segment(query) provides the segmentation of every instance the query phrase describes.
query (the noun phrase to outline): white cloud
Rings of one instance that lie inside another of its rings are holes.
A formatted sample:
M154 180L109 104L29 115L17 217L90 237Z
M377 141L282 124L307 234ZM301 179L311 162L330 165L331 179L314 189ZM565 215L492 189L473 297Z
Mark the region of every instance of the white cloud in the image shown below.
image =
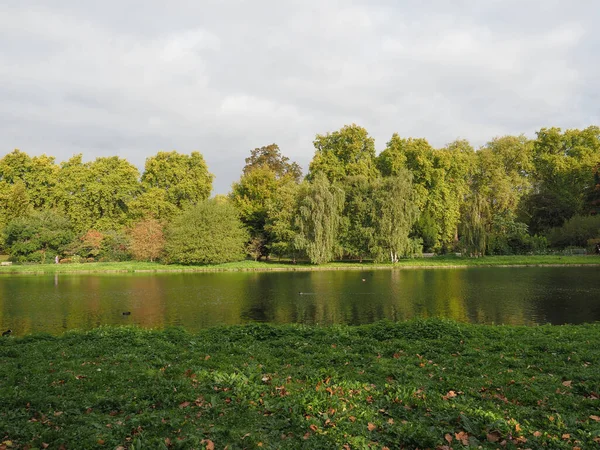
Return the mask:
M17 147L33 154L45 152L63 159L82 151L86 158L117 153L142 167L145 158L162 149L198 150L203 153L216 177L216 192L224 192L239 175L249 149L276 141L285 154L307 166L313 154L312 141L315 134L334 130L354 121L366 127L376 139L380 151L394 131L406 136L425 137L438 147L460 136L479 146L499 133L530 134L542 126L582 127L597 119L599 63L595 60L599 40L594 31L600 13L593 0L581 0L575 9L567 0L488 1L465 0L449 3L440 0L395 2L390 0L362 1L322 0L199 2L175 0L169 3L147 0L90 2L27 0L5 0L0 7L0 154Z

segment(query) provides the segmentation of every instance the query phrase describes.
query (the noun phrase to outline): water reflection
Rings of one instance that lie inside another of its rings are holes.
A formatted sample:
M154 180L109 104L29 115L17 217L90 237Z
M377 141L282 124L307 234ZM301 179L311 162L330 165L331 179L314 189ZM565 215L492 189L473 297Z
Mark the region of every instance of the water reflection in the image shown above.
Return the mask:
M338 271L275 273L212 273L68 275L34 276L0 276L0 328L11 328L19 335L39 331L58 333L72 328L87 329L106 324L135 324L146 327L162 327L166 325L181 325L192 330L223 324L238 324L254 322L324 324L363 324L386 318L395 321L418 317L442 316L465 322L504 324L580 323L600 320L600 268L594 267L547 268L478 268L423 270ZM123 316L122 311L131 311L131 316Z

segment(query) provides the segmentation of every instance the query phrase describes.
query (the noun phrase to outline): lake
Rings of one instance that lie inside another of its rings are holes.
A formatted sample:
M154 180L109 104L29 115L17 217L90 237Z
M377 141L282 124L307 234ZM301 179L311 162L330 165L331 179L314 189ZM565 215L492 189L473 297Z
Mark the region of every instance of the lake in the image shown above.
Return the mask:
M444 317L464 322L494 324L558 324L600 321L600 267L549 267L430 269L404 269L360 271L171 273L154 274L0 275L0 329L11 328L16 336L38 331L58 334L70 329L88 329L103 325L134 324L145 327L183 326L191 331L217 325L243 324L254 322L320 324L362 324L384 319L398 321L418 317Z

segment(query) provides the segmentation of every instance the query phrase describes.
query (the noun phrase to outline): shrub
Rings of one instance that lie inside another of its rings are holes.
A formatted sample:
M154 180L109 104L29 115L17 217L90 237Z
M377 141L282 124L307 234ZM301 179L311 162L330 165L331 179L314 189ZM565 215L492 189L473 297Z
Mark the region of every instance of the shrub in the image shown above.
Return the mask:
M160 257L164 251L165 241L162 224L157 219L146 219L135 224L129 232L131 243L131 251L132 255L135 260L148 260L152 262Z
M565 222L562 226L551 229L548 234L548 238L552 247L563 248L571 246L576 247L586 247L588 240L598 238L600 238L600 215L584 216L574 216Z
M214 200L208 200L186 209L180 216L176 217L167 231L165 248L168 262L187 264L214 264L241 260L245 259L245 245L248 239L248 234L242 224L234 207L228 203L218 202Z

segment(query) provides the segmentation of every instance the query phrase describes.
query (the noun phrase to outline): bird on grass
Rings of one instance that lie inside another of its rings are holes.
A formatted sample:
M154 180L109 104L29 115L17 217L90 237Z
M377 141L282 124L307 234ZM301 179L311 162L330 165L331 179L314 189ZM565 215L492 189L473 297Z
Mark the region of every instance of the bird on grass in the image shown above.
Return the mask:
M126 311L121 314L125 316L131 315L131 312L130 311Z
M12 330L10 329L7 330L2 333L3 338L4 337L9 337L12 332Z

